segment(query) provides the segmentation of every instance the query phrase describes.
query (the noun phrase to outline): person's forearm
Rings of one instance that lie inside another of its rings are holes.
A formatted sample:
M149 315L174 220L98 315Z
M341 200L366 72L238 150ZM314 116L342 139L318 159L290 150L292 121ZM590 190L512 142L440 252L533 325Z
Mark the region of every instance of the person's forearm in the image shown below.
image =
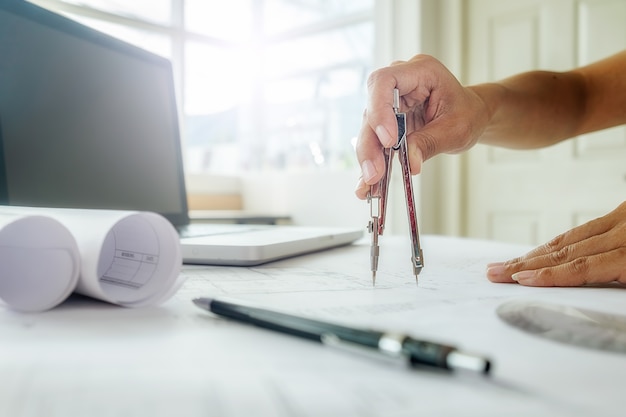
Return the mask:
M523 149L543 147L573 136L579 131L579 125L584 109L584 95L583 82L580 76L570 73L560 73L540 71L534 71L521 74L496 83L482 84L468 87L481 97L489 109L490 115L489 122L484 132L479 139L480 143Z
M626 124L626 50L585 67L572 71L575 74L579 74L585 79L586 91L586 111L580 125L580 134L619 125Z
M594 64L567 72L532 71L509 78L499 82L476 85L469 88L481 97L490 110L490 121L478 142L508 147L525 149L546 146L574 136L621 124L626 123L626 50Z

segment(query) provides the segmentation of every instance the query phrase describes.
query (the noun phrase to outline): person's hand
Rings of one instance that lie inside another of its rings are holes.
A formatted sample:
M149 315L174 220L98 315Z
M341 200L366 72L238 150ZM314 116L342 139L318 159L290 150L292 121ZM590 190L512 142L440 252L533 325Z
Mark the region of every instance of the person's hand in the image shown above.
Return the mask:
M517 282L522 285L547 287L554 286L577 286L618 282L626 285L626 201L610 213L573 229L559 236L521 257L500 263L488 264L487 275L488 279L494 282Z
M421 170L421 163L439 153L454 153L466 150L474 145L487 124L489 119L488 109L483 101L473 90L463 87L451 73L438 61L430 56L419 55L406 62L398 62L388 67L373 72L368 79L368 103L356 147L356 152L362 173L355 192L358 198L365 199L370 186L378 182L382 176L385 166L382 149L396 143L397 137L396 119L393 110L393 89L398 88L401 98L401 111L407 113L407 136L409 155L409 162L412 174L418 174Z

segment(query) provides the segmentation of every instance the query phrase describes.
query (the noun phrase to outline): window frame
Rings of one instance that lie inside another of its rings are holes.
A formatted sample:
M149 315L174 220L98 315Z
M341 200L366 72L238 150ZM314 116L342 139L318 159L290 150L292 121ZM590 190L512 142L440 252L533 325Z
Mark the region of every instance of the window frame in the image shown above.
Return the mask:
M217 46L223 45L225 41L187 30L184 23L186 0L170 0L171 9L170 13L171 21L167 24L155 23L128 16L124 16L87 6L64 2L63 0L27 0L33 3L54 11L96 20L111 24L124 26L134 30L143 31L167 37L170 45L169 58L172 62L177 99L177 106L180 117L180 125L183 154L186 155L186 123L185 119L186 85L185 48L187 43L197 42L201 44ZM296 28L267 37L268 44L279 43L285 40L328 32L360 23L374 21L375 17L374 11L363 11L307 25L301 28ZM375 0L375 9L380 8L380 4L392 4L388 1ZM197 175L212 175L210 174L193 174Z
M373 13L362 14L289 31L276 36L275 41L281 37L296 36L303 36L353 23L357 20L372 19L375 29L375 37L372 63L374 68L384 66L395 60L409 58L419 52L420 42L420 23L426 20L421 14L423 4L433 0L375 0ZM183 107L185 86L184 73L184 53L185 43L190 40L211 44L218 41L208 36L187 31L184 27L184 0L171 0L171 21L169 26L144 21L58 0L28 0L33 3L52 10L86 17L164 35L170 38L171 52L176 87L179 99L177 104L181 118L181 129L184 133ZM284 186L282 180L275 181L277 173L267 173L262 179L256 174L253 179L246 173L234 176L208 173L200 174L192 174L185 172L188 194L241 195L243 202L243 209L286 212L292 209L287 201L278 208L266 209L267 201L255 201L247 196L248 182L261 183L266 184L267 190L263 195L271 195ZM358 167L354 166L353 171L308 173L307 175L327 177L336 175L339 180L328 182L332 185L346 182L341 179L351 176L358 179ZM402 193L391 190L392 206L399 210L403 209ZM404 213L390 213L390 230L395 228L391 223L395 223L394 218L399 218L398 223L403 224ZM347 193L343 188L339 190L324 190L327 195L342 195ZM346 203L346 210L352 210L354 206L351 201ZM324 223L332 223L332 219L325 218ZM183 150L185 138L181 135ZM419 194L419 182L415 192ZM346 199L354 199L351 193Z

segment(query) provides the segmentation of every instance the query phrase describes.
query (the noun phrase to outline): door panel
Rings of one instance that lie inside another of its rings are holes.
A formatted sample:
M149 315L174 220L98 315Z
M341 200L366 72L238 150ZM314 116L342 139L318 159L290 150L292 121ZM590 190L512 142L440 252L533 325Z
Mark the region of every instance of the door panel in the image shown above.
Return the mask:
M467 154L467 207L465 222L468 236L531 244L539 244L572 227L609 212L626 198L626 128L620 127L570 140L541 150L519 151L479 145ZM622 0L528 0L522 2L509 0L471 0L467 2L468 82L473 83L495 80L530 69L564 70L593 61L626 48L626 2Z

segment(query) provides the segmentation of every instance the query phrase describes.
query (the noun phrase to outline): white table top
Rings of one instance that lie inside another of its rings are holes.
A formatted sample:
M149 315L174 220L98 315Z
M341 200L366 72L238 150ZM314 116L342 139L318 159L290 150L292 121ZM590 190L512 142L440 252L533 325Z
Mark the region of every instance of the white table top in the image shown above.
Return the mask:
M366 240L350 246L254 267L185 267L186 283L172 299L158 308L126 309L75 295L55 310L37 314L20 314L0 306L0 416L273 416L602 416L622 416L625 412L626 355L566 345L528 334L501 321L494 310L509 299L547 301L617 313L626 313L626 292L623 287L583 288L527 288L514 284L492 284L484 276L485 263L521 255L528 247L492 242L430 236L423 236L425 266L417 286L410 270L408 239L383 235L377 286L372 288L369 267L369 244ZM475 375L414 370L399 364L324 347L319 344L221 319L196 308L190 301L197 296L223 296L254 301L272 308L338 322L408 332L415 336L453 344L489 356L494 362L493 374L487 378Z

